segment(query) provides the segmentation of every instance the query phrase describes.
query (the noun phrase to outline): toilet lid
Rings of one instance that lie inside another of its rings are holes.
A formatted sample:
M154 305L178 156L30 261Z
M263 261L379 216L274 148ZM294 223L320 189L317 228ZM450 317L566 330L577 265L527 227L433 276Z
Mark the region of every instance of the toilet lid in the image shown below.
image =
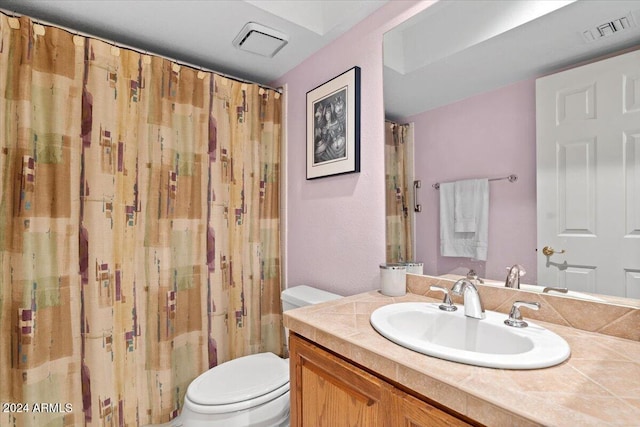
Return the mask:
M253 399L271 392L281 387L289 382L289 362L272 353L260 353L239 358L226 362L207 371L195 379L188 387L187 396L192 402L202 405L226 405Z

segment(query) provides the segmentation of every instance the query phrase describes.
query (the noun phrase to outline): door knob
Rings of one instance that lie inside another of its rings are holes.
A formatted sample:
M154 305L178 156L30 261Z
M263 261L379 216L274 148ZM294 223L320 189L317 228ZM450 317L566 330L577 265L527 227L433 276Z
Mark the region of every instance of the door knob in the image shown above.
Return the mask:
M548 257L551 256L555 254L560 254L565 253L565 250L555 251L552 247L548 246L545 246L542 250L543 254Z

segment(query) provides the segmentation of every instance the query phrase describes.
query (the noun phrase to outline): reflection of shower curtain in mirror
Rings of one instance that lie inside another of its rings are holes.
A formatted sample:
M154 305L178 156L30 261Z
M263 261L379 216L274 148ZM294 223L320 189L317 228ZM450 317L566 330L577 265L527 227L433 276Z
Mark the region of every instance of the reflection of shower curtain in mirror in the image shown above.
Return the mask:
M282 353L279 254L279 172L281 103L277 92L176 64L169 60L115 47L103 42L0 14L0 319L0 402L55 405L53 411L0 413L0 425L32 426L95 425L139 425L168 422L179 410L188 384L207 368L242 355L264 351Z
M386 120L385 125L385 180L386 202L386 262L413 261L412 238L412 217L410 203L410 186L412 185L410 175L409 139L411 133L409 124L401 125Z

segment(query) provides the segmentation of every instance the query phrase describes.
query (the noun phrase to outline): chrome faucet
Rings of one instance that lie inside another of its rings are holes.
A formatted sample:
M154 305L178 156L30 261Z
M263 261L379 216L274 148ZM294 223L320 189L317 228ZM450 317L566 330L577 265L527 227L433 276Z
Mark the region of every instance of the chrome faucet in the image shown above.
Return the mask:
M509 271L505 283L505 287L511 288L520 289L520 277L524 276L526 273L522 265L516 264L511 267L506 267Z
M470 281L466 279L459 279L453 286L451 290L455 295L463 295L465 314L468 317L479 319L485 319L485 311L477 287Z

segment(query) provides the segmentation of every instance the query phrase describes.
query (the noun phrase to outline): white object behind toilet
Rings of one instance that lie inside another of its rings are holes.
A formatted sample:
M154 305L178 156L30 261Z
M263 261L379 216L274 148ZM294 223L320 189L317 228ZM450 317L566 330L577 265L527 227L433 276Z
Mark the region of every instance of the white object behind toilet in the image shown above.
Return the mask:
M342 296L306 285L301 285L293 287L284 290L281 295L283 310L284 311L305 306L312 305L341 298Z
M316 304L342 298L342 296L306 285L301 285L286 289L281 293L281 297L283 312L293 309ZM287 351L286 354L288 354L288 344L289 330L285 328L285 347Z

